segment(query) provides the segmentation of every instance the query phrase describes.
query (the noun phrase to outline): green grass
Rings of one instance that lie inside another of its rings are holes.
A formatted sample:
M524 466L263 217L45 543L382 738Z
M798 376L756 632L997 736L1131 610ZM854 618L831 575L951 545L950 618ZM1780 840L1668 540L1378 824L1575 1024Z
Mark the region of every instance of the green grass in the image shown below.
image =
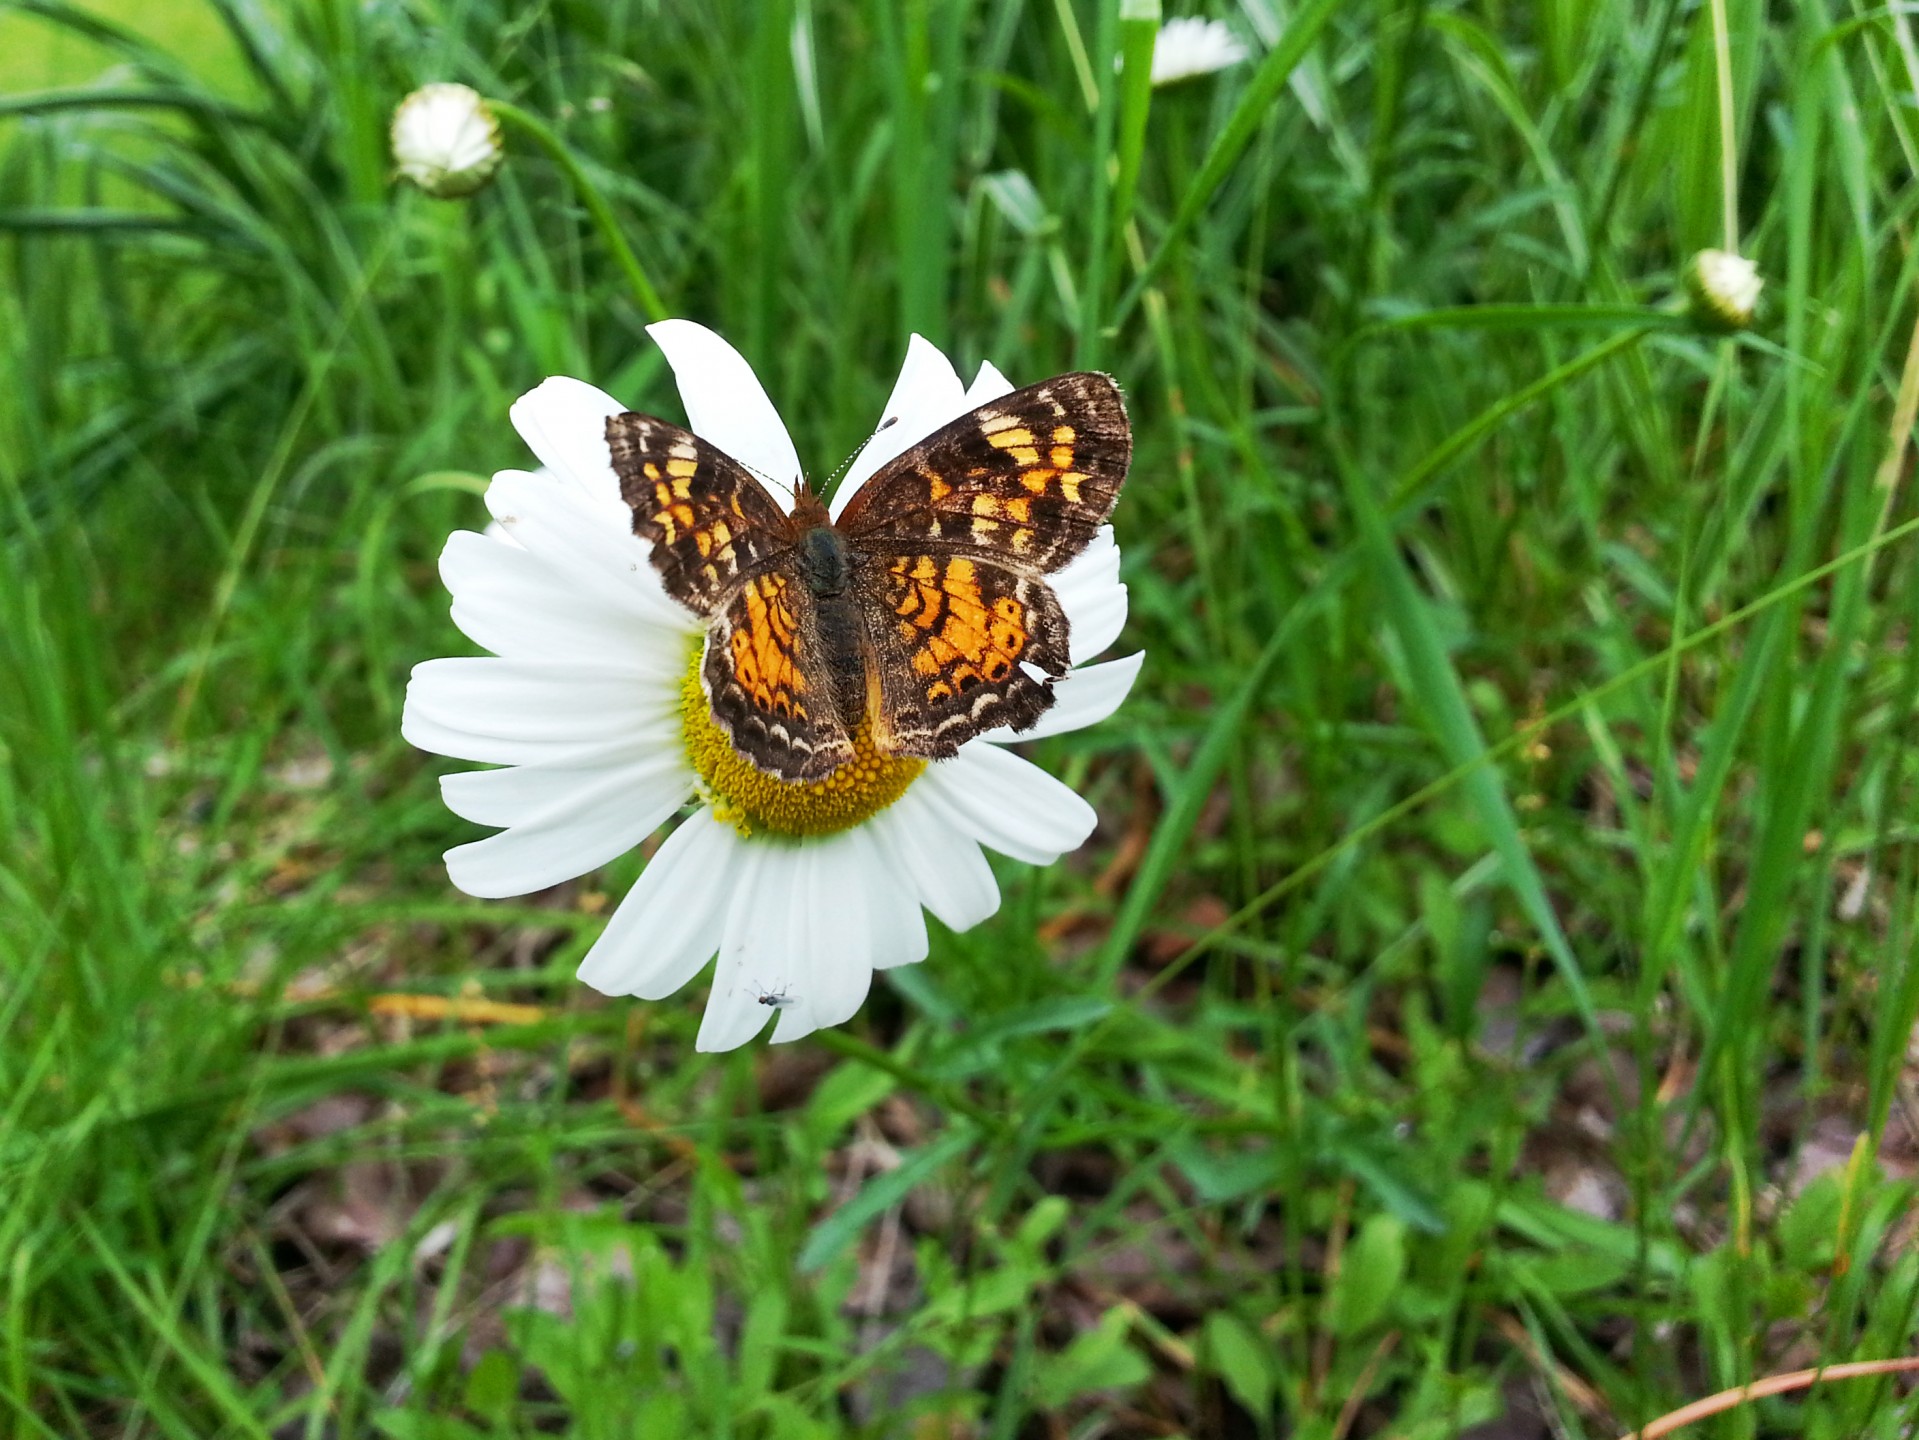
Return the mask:
M1453 1436L1507 1411L1506 1437L1615 1435L1697 1396L1784 1369L1912 1352L1919 1327L1913 1031L1919 1013L1914 502L1894 406L1912 368L1918 144L1911 17L1863 5L1727 3L1734 152L1723 150L1711 5L1249 2L1256 63L1159 93L1120 83L1111 59L1144 24L1075 0L385 6L326 0L124 8L140 31L37 0L1 15L0 46L0 853L0 1434L151 1436ZM885 980L840 1040L695 1056L700 996L608 1003L570 976L640 859L521 903L471 902L446 884L439 852L470 837L397 727L410 665L464 650L432 565L448 531L482 523L478 478L526 460L506 407L546 374L574 374L670 415L677 404L626 278L562 170L520 142L494 187L459 206L388 188L387 117L413 84L453 77L548 119L602 190L670 311L715 325L751 357L819 474L867 433L912 330L1022 381L1098 364L1129 391L1139 454L1118 517L1143 682L1111 723L1037 748L1100 809L1096 840L1048 872L1003 865L1001 914ZM1695 1434L1894 1437L1911 1421L1894 1383L1860 1379L1738 1408ZM1687 256L1723 236L1728 158L1743 249L1769 280L1752 336L1703 336L1665 309ZM399 1018L373 1003L392 991L535 1006L501 1026Z

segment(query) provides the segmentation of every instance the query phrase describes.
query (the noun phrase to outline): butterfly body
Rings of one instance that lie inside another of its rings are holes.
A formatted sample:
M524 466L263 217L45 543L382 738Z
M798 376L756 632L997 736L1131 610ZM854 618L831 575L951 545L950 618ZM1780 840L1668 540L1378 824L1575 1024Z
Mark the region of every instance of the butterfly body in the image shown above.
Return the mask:
M820 656L834 710L847 735L856 733L872 704L866 681L868 646L859 595L864 559L833 524L823 504L802 489L787 522L794 535L793 565L812 600L811 615L816 634L812 650Z
M1110 514L1130 460L1130 431L1116 385L1106 376L1075 373L1019 391L964 415L879 468L835 519L817 496L796 485L792 512L784 514L765 486L732 457L669 423L629 412L609 419L606 433L622 492L668 593L709 625L700 676L716 723L755 767L789 782L818 782L853 757L858 736L882 756L940 760L986 729L1029 729L1053 702L1051 683L1069 668L1068 621L1046 579L1086 549Z

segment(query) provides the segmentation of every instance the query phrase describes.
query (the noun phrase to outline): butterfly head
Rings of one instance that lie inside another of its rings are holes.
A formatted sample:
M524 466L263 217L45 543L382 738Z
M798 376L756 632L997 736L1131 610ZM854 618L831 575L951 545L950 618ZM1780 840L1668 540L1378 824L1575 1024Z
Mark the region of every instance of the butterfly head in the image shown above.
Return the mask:
M793 502L788 521L794 530L802 533L815 527L832 524L830 512L820 495L811 488L801 477L793 482L792 494Z

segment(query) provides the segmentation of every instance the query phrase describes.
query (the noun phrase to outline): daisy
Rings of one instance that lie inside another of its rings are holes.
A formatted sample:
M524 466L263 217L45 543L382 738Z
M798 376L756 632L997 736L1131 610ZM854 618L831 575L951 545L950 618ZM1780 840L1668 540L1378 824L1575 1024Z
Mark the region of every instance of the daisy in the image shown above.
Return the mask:
M1698 252L1685 274L1685 283L1691 297L1694 316L1708 329L1730 331L1748 328L1752 323L1764 281L1752 260L1723 250L1709 249Z
M481 95L470 87L455 83L432 83L411 92L396 109L391 126L390 141L398 175L409 180L431 196L444 199L465 197L482 188L492 177L505 154L499 124Z
M1225 22L1197 17L1182 17L1166 21L1155 38L1150 69L1150 84L1159 87L1225 69L1248 59L1249 51Z
M873 970L921 961L929 946L922 910L960 931L995 913L1000 894L983 849L1044 866L1083 843L1096 824L1093 809L1069 787L1007 748L1010 743L1077 730L1111 715L1129 691L1144 656L1087 664L1118 637L1128 604L1111 527L1050 581L1069 620L1072 671L1054 685L1055 703L1029 731L981 734L950 760L851 763L817 786L788 785L749 766L715 726L698 683L704 624L666 594L619 491L605 438L606 420L627 407L579 380L551 378L516 402L510 417L543 469L498 472L485 497L500 534L454 533L440 561L457 626L492 656L430 660L414 669L402 721L405 738L422 749L498 767L444 776L443 798L459 816L503 831L446 853L452 882L473 896L502 897L537 891L602 866L679 817L579 968L580 979L607 994L665 999L718 957L697 1047L707 1052L737 1048L776 1016L775 1042L847 1021L865 1000ZM648 327L674 371L691 430L755 472L784 509L801 470L793 442L748 363L714 332L674 319ZM961 415L1014 389L989 363L967 387L939 349L915 334L878 431L849 469L832 506L834 516L885 462Z

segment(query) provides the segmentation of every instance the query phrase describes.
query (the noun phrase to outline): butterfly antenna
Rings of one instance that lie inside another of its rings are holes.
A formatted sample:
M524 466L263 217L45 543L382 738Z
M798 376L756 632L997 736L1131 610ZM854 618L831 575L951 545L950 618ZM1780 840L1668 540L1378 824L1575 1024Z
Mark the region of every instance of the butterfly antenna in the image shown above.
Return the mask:
M826 481L826 488L832 487L880 433L896 424L899 418L896 414L884 418L878 426L854 448L852 452L839 464Z
M777 493L782 487L781 482L777 481L774 477L748 462L742 460L737 462L757 477Z

